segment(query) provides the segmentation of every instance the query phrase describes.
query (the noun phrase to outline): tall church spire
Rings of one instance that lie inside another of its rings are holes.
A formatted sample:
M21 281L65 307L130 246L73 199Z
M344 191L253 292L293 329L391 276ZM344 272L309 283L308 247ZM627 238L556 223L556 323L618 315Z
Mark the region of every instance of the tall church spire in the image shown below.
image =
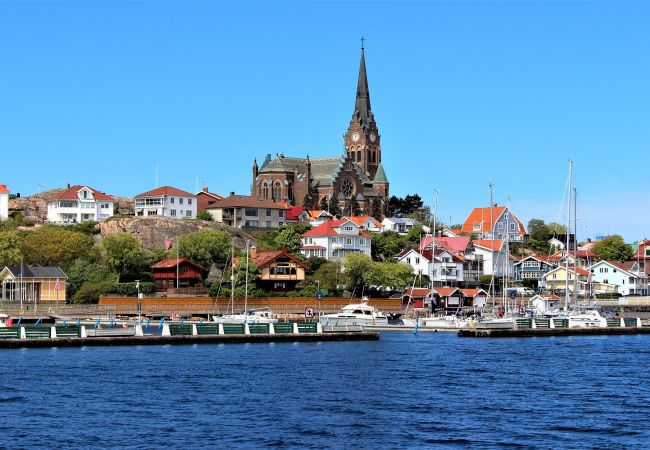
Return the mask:
M362 37L361 57L359 69L358 81L354 114L362 127L367 127L372 119L371 107L366 70L364 49L363 44L363 39Z

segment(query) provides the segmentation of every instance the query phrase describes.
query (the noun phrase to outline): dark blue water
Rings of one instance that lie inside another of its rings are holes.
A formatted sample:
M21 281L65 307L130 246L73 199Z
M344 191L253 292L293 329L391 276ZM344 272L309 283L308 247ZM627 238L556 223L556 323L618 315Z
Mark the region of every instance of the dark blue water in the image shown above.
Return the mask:
M481 448L512 446L554 448L642 448L650 437L650 389L646 379L650 364L650 336L625 336L513 339L462 339L452 334L383 333L380 342L252 344L138 347L2 350L1 405L2 423L1 448L89 448L93 447L180 448L226 447L363 448L472 447Z

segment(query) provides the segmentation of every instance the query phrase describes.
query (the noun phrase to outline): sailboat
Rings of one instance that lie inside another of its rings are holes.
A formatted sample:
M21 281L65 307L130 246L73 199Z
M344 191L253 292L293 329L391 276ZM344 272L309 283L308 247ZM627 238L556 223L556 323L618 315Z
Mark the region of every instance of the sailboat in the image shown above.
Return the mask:
M212 315L213 322L224 324L251 324L255 323L260 324L276 323L279 321L273 315L271 308L249 309L247 304L248 296L248 280L249 258L249 242L247 239L246 244L246 265L245 298L244 311L238 314L234 314L234 289L235 285L234 266L234 243L232 247L231 272L231 313L226 315Z

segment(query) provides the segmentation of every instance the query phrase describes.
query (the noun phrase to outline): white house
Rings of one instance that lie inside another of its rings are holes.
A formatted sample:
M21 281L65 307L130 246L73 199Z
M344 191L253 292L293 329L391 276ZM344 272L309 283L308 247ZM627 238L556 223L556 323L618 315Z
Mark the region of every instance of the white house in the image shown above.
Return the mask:
M463 258L453 253L447 249L441 248L436 245L436 251L435 260L432 265L432 253L430 249L419 252L413 249L404 251L397 256L397 262L407 264L411 266L414 274L431 276L433 272L434 285L455 285L464 280L464 262Z
M114 197L98 191L88 186L80 185L70 186L69 184L66 189L48 199L47 206L47 221L51 223L65 224L66 223L78 223L90 221L100 221L108 218L114 215L114 205L117 201Z
M383 227L382 232L388 231L392 231L401 234L406 234L414 227L423 225L417 220L410 218L387 217L382 220ZM423 226L424 232L429 232L429 228Z
M474 208L463 224L461 231L464 235L473 235L477 236L481 239L493 239L502 240L507 237L512 242L523 242L526 235L526 230L523 223L507 206L492 206L494 207L478 208Z
M332 219L327 221L303 234L301 238L302 243L300 251L305 257L321 257L331 260L339 260L349 253L363 253L371 257L371 236L367 233L363 231L354 223L348 220L336 220Z
M7 187L8 186L4 185L0 185L0 220L4 220L8 219L8 210L9 196L10 192Z
M135 216L161 216L175 218L187 218L192 219L196 218L197 210L197 199L196 195L190 193L170 186L165 186L139 194L135 198Z
M594 283L610 284L616 286L617 292L623 295L629 295L633 294L640 295L648 295L648 281L645 271L641 270L637 261L623 261L625 262L603 260L592 265L589 269L591 282Z
M384 227L378 220L371 216L363 215L357 216L347 216L342 218L352 221L362 229L362 230L374 232L381 232Z
M508 254L503 241L499 240L474 240L472 242L475 254L481 257L483 264L483 275L493 275L492 268L494 264L494 276L499 277L508 276L512 276L514 272L514 265L515 259ZM494 261L491 255L494 250Z

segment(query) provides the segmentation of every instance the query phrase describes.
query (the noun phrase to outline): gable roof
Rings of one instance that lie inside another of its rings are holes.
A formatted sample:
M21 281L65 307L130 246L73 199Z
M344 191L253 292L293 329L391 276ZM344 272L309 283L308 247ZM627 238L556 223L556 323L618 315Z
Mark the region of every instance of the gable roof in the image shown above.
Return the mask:
M425 297L430 296L431 292L431 289L427 288L407 288L404 293L404 296L417 297Z
M335 229L347 223L351 223L356 226L353 222L345 219L341 220L331 219L333 220L327 220L318 226L302 234L302 237L311 237L334 236L347 236L337 233ZM358 236L365 237L370 237L369 234L361 230L359 230Z
M286 256L294 262L304 268L308 268L308 265L292 254L287 251L285 247L280 250L266 251L257 251L255 256L249 256L249 260L254 262L258 268L262 268L268 265L277 259L282 256ZM245 257L234 257L233 262L236 266L243 259L245 262Z
M150 266L150 268L154 269L173 268L184 262L186 262L202 270L209 270L199 264L192 261L187 258L165 258Z
M457 291L460 292L460 288L450 287L437 287L433 289L438 294L443 297L448 297L452 295Z
M580 268L576 268L572 266L569 266L568 269L569 273L573 273L578 275L581 276L587 276L591 273L590 272L584 269ZM560 266L551 270L544 275L545 277L549 275L554 272L560 271L565 269L565 266Z
M0 193L10 193L10 191L5 184L1 184L0 187Z
M478 232L483 233L491 233L494 227L494 226L502 215L508 208L505 206L492 206L494 207L474 208L463 224L461 232L470 234ZM509 213L518 225L518 231L514 234L525 234L525 227L516 215L510 210ZM475 225L479 225L480 229L475 231L474 227ZM492 223L490 220L492 217Z
M482 249L492 250L492 246L494 243L494 251L498 251L497 252L501 250L503 244L503 240L493 240L484 239L480 240L473 240L472 242L474 246L484 248Z
M623 271L632 276L636 277L638 276L633 270L634 266L637 264L637 260L623 261L607 260L604 260L597 262L590 267L590 269L594 267L602 264L606 264Z
M463 296L468 297L475 297L482 294L488 297L489 295L484 289L478 288L468 288L464 289L461 289Z
M285 204L281 203L277 203L270 199L262 199L255 196L232 195L207 208L208 209L238 208L245 207L255 208L278 209L287 210L290 208Z
M75 185L68 188L49 198L48 202L60 200L79 200L78 192L85 188L91 191L93 196L95 200L104 201L114 202L117 200L111 196L96 190L91 187L82 185Z
M467 251L467 248L470 242L470 238L467 236L461 236L459 237L436 237L435 242L439 244L443 245L451 251L455 253L463 253ZM430 235L425 237L421 238L419 248L425 248L431 245L433 239Z
M312 211L307 211L311 219L315 219L320 218L320 216L328 217L332 217L334 216L327 211L325 210L310 210Z
M365 215L362 215L358 216L345 216L344 218L349 220L357 225L357 226L361 227L362 226L369 220L372 222L375 227L379 228L383 228L385 226L384 225L373 217L371 216Z
M304 210L305 212L305 208L301 206L293 206L288 209L286 213L286 219L289 220L298 220L300 215Z
M15 278L49 278L68 279L67 275L58 267L22 266L22 271L20 266L6 266L5 269L9 271Z
M143 197L160 196L174 196L191 197L195 197L195 195L185 191L169 186L163 186L137 195L136 194L135 198Z
M207 188L204 188L204 189L196 193L196 196L203 195L211 197L215 199L220 200L224 199L225 197L218 194L214 193L208 191Z

